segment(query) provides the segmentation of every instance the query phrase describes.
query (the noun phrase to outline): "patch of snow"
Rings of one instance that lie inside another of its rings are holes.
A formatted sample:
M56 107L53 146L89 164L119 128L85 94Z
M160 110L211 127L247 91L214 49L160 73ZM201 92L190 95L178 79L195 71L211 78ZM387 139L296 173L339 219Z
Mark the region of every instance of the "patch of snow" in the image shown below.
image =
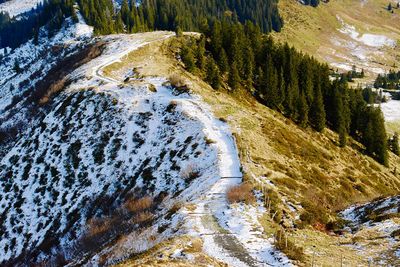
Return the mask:
M37 7L38 4L43 3L43 0L11 0L0 4L0 11L2 11L6 12L11 16L9 17L14 17L26 12L28 12Z
M342 28L339 31L349 36L354 40L368 46L373 47L381 47L386 46L393 47L396 45L396 41L384 35L380 35L367 33L365 34L361 34L357 31L353 25L350 25L344 22L344 20L338 16L337 17L337 18L340 22L342 24Z
M390 100L388 101L380 104L381 109L383 113L385 120L389 122L400 121L400 101L398 100Z

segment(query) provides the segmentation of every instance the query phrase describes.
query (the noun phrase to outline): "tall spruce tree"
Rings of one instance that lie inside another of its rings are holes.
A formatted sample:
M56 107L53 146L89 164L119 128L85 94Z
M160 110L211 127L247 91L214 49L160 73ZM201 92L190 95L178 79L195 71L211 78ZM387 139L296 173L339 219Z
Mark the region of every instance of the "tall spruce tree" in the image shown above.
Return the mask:
M400 156L399 140L399 136L397 132L396 132L390 140L390 149L395 155Z
M233 62L232 62L229 73L229 76L228 83L232 90L238 89L240 82L240 77L239 72L237 67L237 63L235 61Z
M317 131L321 132L325 128L326 118L325 110L324 108L322 95L321 90L319 84L318 84L314 90L314 96L310 111L310 121L313 128Z

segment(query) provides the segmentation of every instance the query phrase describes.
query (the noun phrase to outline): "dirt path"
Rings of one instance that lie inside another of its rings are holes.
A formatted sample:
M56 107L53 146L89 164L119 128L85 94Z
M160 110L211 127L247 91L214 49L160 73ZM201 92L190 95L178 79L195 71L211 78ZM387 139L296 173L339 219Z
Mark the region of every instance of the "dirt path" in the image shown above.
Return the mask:
M202 237L204 244L204 249L206 253L213 257L226 263L230 266L271 266L254 259L238 239L236 235L224 229L217 220L221 212L228 208L228 203L226 199L226 192L227 188L242 183L242 174L240 168L240 162L234 139L227 124L213 117L211 113L205 105L198 99L189 97L176 99L185 111L186 109L191 116L201 122L204 126L203 130L208 138L213 141L213 144L218 151L219 157L219 177L204 196L194 202L196 206L195 211L187 211L187 217L185 225L193 235ZM123 57L133 51L150 43L162 41L172 36L164 34L149 43L143 40L134 42L122 52L108 57L103 63L93 68L93 76L106 83L117 85L123 84L124 77L109 77L104 74L102 69L116 62L121 61ZM148 83L152 83L150 79L146 79Z

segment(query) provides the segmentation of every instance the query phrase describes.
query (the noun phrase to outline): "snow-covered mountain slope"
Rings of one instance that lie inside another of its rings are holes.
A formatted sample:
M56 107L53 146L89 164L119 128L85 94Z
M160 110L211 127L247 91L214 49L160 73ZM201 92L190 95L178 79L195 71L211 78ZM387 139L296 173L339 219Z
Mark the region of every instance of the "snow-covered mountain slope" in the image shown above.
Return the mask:
M227 187L240 183L242 174L234 140L227 125L214 117L198 97L183 93L176 89L163 77L132 78L126 83L123 78L107 77L103 72L104 67L119 60L130 52L144 45L170 37L171 33L156 32L136 35L121 35L102 37L94 42L106 44L102 54L79 67L68 75L68 82L62 93L52 97L44 104L31 106L25 101L10 102L14 91L7 90L11 84L18 84L23 74L27 77L47 62L49 73L54 68L49 61L43 60L36 64L34 48L28 44L12 52L8 58L19 59L25 49L28 64L23 66L25 71L17 76L6 62L2 67L11 74L4 76L1 99L4 112L2 127L6 129L17 121L30 122L29 127L22 127L17 135L3 147L0 176L0 216L3 223L0 229L0 262L7 264L41 263L45 262L79 264L99 262L99 255L112 251L112 257L108 257L109 264L146 249L174 235L189 233L200 237L204 232L193 232L193 223L183 228L179 226L186 220L184 213L174 215L169 213L169 208L178 201L196 202L212 188L212 192L223 196L215 201L217 207L229 209L224 195ZM93 232L93 216L98 220L119 220L120 227L115 231L126 236L125 241L114 243L116 236L112 233L107 241L98 241L96 249L88 248L88 235ZM151 227L143 228L142 224L133 222L123 205L127 199L149 196L154 202L151 214ZM80 41L76 38L60 39L56 36L48 44L70 43L80 51L92 42ZM39 108L35 115L22 111L30 107ZM217 257L223 259L230 253L225 247ZM219 177L237 177L227 184ZM29 93L34 84L32 79L26 78L32 83L23 90ZM207 211L212 217L217 210L212 209ZM149 234L157 237L148 241ZM132 239L141 244L133 246ZM38 75L39 85L42 78ZM244 249L245 256L250 254Z
M75 24L69 19L67 19L60 31L54 35L50 35L44 30L41 31L38 44L34 44L32 40L11 51L7 51L0 61L0 70L2 74L0 78L0 130L1 134L0 143L0 156L4 152L2 147L6 144L2 141L10 139L18 132L31 124L40 111L38 107L39 102L43 101L49 86L54 85L58 82L62 81L60 85L67 82L64 72L68 73L79 65L101 53L101 45L95 45L91 38L93 29L85 24L82 17L78 14L79 22Z
M43 0L10 0L0 4L0 11L8 12L7 13L11 16L9 17L14 17L26 12L28 12L37 7L37 5L43 2Z

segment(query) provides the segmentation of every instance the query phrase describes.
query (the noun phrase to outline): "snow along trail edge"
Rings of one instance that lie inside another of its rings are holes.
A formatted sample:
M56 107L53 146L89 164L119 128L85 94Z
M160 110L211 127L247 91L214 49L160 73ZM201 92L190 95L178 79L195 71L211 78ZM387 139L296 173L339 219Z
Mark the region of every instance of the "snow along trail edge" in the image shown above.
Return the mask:
M231 214L229 204L226 198L226 192L230 187L240 184L242 180L241 166L235 141L227 124L213 117L209 107L203 103L199 96L180 96L171 100L171 93L162 85L167 79L156 77L143 79L158 89L157 97L176 102L185 113L202 124L204 134L212 141L212 145L216 147L218 152L218 161L219 175L216 179L214 184L207 183L208 189L200 191L205 193L198 199L192 200L196 207L194 213L184 209L185 221L185 227L192 236L200 236L204 241L203 249L209 255L232 266L291 266L290 261L272 246L270 240L258 237L252 238L241 238L239 233L228 230L220 224L233 219L224 217L225 214ZM118 85L123 85L122 81L104 75L102 69L118 61L133 51L153 42L159 42L174 36L170 33L160 33L161 37L151 41L137 40L130 43L128 47L117 53L108 56L92 68L92 75L103 82ZM255 234L260 236L261 226L257 223L248 223L253 227L259 227L254 234L251 230L246 233L250 236ZM243 244L257 241L256 250L248 251L249 244ZM242 217L237 220L243 223ZM253 220L257 217L255 213ZM265 251L269 252L267 256Z

